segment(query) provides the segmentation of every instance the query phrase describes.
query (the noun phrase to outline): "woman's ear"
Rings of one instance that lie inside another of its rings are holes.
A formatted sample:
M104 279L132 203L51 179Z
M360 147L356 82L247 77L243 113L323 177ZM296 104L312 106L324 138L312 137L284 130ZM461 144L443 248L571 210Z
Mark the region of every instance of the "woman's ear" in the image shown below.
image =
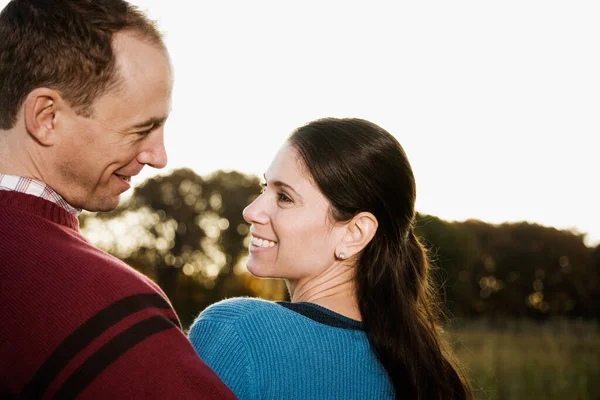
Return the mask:
M358 253L364 249L373 238L378 227L378 222L374 215L368 212L361 212L355 216L346 224L347 230L338 249L336 249L336 254L344 254L344 258L348 258Z
M55 127L55 118L57 101L60 97L56 91L45 88L36 88L27 95L24 104L24 113L25 125L28 132L34 138L41 144L45 146L52 146L55 142L56 137L54 129Z

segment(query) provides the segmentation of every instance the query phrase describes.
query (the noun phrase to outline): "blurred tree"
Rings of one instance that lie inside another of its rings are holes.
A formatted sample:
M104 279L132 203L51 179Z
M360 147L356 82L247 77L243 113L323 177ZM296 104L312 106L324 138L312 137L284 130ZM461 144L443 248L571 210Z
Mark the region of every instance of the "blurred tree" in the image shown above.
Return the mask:
M591 269L594 273L593 290L590 296L592 300L590 306L593 311L595 320L600 321L600 243L592 250L591 263Z
M204 179L189 169L179 169L166 176L153 177L136 188L128 201L112 212L95 215L95 222L86 217L81 222L82 230L94 243L155 280L170 298L186 327L199 311L208 305L226 297L249 295L265 295L271 298L281 298L285 296L283 282L251 278L245 271L245 262L249 240L249 228L242 216L242 209L260 193L260 179L235 172L219 171Z
M479 221L470 220L457 225L472 232L478 239L481 252L473 268L475 272L471 284L479 290L479 298L473 298L476 312L490 316L526 316L538 318L544 318L555 315L591 316L590 297L592 287L598 275L591 268L591 251L585 246L583 235L524 222L495 225L486 224Z
M456 317L484 316L489 317L532 317L541 319L556 315L597 318L600 306L598 286L600 267L594 265L600 264L600 250L586 248L583 235L528 223L509 223L494 225L475 220L460 222L447 222L435 217L418 214L416 230L428 248L438 282L444 291L447 309Z
M476 236L470 230L462 229L458 224L450 223L429 215L417 214L415 230L428 250L431 261L433 274L436 279L436 283L442 290L442 298L448 311L455 316L467 316L473 314L472 307L472 299L478 296L479 292L474 290L470 283L474 274L473 268L480 253L479 244Z

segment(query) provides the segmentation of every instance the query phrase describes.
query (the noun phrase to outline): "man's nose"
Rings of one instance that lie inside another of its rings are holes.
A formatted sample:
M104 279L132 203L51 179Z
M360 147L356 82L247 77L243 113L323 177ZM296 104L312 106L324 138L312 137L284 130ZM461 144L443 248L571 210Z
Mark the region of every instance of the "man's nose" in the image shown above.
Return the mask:
M146 164L158 169L162 169L167 165L168 159L166 149L164 143L164 130L162 127L159 132L154 132L154 137L149 137L147 142L141 152L138 154L137 159L140 164Z

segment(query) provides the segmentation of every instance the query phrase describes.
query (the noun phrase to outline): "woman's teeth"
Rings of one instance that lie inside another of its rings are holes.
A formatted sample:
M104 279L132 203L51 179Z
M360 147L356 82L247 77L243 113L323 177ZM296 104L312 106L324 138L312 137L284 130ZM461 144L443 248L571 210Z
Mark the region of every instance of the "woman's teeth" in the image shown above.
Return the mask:
M252 237L251 242L254 245L258 247L262 247L267 248L274 247L276 244L276 242L270 241L269 240Z
M129 176L125 176L117 174L115 174L123 180L127 182L130 182L131 181L131 177Z

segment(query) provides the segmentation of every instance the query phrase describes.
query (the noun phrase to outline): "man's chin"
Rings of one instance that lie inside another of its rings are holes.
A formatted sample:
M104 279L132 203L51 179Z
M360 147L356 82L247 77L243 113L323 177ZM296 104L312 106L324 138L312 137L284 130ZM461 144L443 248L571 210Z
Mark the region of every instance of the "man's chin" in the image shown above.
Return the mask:
M119 204L120 199L119 196L115 196L115 197L99 199L95 199L91 201L85 202L80 206L75 207L91 212L108 212L114 210Z

